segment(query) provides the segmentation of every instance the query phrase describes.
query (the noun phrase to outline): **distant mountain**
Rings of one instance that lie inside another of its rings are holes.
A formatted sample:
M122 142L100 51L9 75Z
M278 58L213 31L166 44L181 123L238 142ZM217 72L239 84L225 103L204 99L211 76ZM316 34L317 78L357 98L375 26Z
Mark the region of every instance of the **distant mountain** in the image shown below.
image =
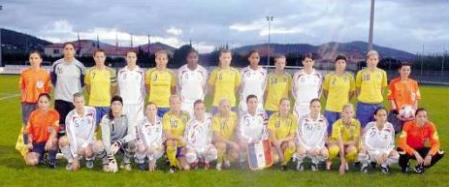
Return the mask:
M44 47L50 44L51 44L51 42L37 38L37 37L30 35L14 31L0 28L3 53L23 53L30 50L43 50Z
M363 59L367 51L368 43L360 41L355 41L353 42L344 43L334 42L330 42L316 46L307 44L279 44L275 43L270 45L270 51L268 51L267 44L261 44L251 45L239 47L234 49L233 51L241 54L245 54L254 49L258 50L263 57L269 53L272 55L277 53L282 54L297 53L295 54L313 53L319 55L320 58L325 59L333 59L336 55L340 54L344 54L349 57L353 59ZM401 60L410 60L415 59L415 55L411 53L404 51L387 47L380 46L378 45L374 45L373 48L379 52L382 57L389 57Z
M338 54L344 54L355 61L366 58L365 57L367 50L368 42L355 41L353 42L344 43L336 42L330 42L319 45L301 44L280 44L276 43L270 44L270 49L269 51L266 44L245 45L232 50L235 52L241 54L247 54L250 50L257 49L262 56L266 56L268 54L272 55L276 53L285 54L296 54L313 53L319 56L320 59L333 59ZM58 49L62 48L62 43L52 43L48 41L40 39L34 36L6 29L0 29L1 34L3 54L18 53L24 53L33 49L38 49L44 51L45 48L51 48ZM414 54L404 51L392 48L376 45L374 45L374 49L378 51L382 57L387 57L402 60L412 60L416 59ZM97 46L97 40L80 40L78 41L72 41L78 50L79 54L90 55ZM117 46L99 41L99 46L112 56L124 56L130 47ZM149 44L149 50L153 53L159 49L163 49L172 53L177 49L173 47L159 42ZM145 52L148 50L148 44L145 44L134 47L135 50L141 50ZM212 53L201 54L201 59L208 59ZM45 53L51 53L55 50L46 50ZM56 56L61 54L51 54L51 56ZM78 48L79 45L81 49Z

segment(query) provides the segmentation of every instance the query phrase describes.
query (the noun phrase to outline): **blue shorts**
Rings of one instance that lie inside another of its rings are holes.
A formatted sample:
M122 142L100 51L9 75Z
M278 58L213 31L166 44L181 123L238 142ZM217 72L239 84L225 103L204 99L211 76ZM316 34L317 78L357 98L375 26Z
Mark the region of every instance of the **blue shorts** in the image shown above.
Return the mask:
M328 134L331 134L333 123L339 119L340 119L340 112L325 111L324 115L328 122L328 128L327 130Z
M45 150L45 146L46 142L42 142L44 143L33 143L33 148L29 151L31 152L38 153L39 155L39 163L42 163L44 156L43 156L47 151ZM54 162L56 159L56 155L57 151L55 150L53 151L48 151L48 160Z
M163 117L165 113L169 111L169 108L158 108L157 114L161 119Z
M98 125L101 121L102 117L108 113L109 111L109 107L95 107L96 113L96 124Z
M277 112L275 111L271 111L267 110L265 111L268 118L273 114Z
M363 128L366 126L367 123L374 121L374 114L375 110L384 106L381 104L371 104L359 102L357 104L356 116L359 121L360 121L362 129Z

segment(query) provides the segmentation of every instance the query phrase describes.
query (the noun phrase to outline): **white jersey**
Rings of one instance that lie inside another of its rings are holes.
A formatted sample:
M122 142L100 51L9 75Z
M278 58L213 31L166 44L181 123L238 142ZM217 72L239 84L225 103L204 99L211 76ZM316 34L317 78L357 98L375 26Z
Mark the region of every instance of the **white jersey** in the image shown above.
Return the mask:
M263 100L266 84L267 71L264 68L260 67L256 70L251 69L248 65L248 67L246 67L241 70L241 74L242 82L240 92L240 108L242 113L246 113L247 110L246 101L247 96L252 95L258 96L257 97L260 102L259 103L259 109L263 109Z
M192 148L198 151L198 152L202 152L206 151L206 150L212 142L213 133L212 128L212 119L211 115L207 114L206 113L205 119L202 121L193 118L187 123L185 132L184 136L187 142L187 146Z
M295 99L295 111L299 117L310 113L309 108L309 104L312 99L316 98L320 98L321 93L322 81L323 80L322 76L318 71L314 70L308 75L304 70L299 70L294 74L293 79L292 94Z
M300 118L298 129L297 132L297 143L302 147L306 149L319 148L323 148L325 145L325 143L327 135L327 131L328 123L326 119L323 115L319 115L318 119L313 119L310 115L306 115Z
M363 144L368 153L373 154L385 153L388 154L394 149L395 145L394 146L395 140L395 133L394 128L392 124L388 122L385 123L383 128L381 129L380 130L377 126L376 128L376 122L369 122L365 128L364 129L363 139Z
M66 118L66 133L69 141L70 147L72 154L77 154L77 150L81 147L85 147L89 144L93 143L95 139L96 119L96 111L94 107L85 106L83 115L78 114L75 109L69 112Z
M137 127L137 131L139 140L141 140L146 147L157 147L162 146L163 140L163 129L162 122L160 117L156 116L155 123L151 123L147 117L146 117L139 122Z
M193 103L199 99L204 100L206 86L208 77L208 73L206 69L199 64L196 69L192 70L188 68L187 64L180 67L177 73L178 85L178 92L181 98L182 102L182 109L187 112L193 117Z
M130 71L126 65L124 68L120 69L117 76L118 86L119 95L122 97L124 105L131 104L139 104L144 102L145 96L145 85L144 81L145 75L144 71L141 68L137 67Z
M263 112L257 112L256 115L252 115L248 113L246 113L240 117L239 124L239 134L240 138L246 139L246 140L254 142L255 141L259 141L264 139L267 138L267 132L266 127L267 117L265 113Z

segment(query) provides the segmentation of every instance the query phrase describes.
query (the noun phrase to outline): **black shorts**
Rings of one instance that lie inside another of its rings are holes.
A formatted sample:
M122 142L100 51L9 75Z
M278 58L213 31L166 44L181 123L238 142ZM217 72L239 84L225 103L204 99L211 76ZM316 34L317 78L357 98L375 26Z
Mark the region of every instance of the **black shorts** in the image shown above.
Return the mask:
M55 110L58 111L60 117L59 122L60 125L59 129L59 133L64 133L65 129L65 120L68 113L74 109L74 104L73 106L72 102L68 102L63 100L55 100Z

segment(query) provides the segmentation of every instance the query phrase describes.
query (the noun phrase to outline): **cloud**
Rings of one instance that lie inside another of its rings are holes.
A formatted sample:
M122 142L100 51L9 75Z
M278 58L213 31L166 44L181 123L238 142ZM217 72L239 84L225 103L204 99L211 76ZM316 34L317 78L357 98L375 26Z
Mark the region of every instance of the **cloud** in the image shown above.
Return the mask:
M128 45L132 34L135 44L146 43L149 35L152 42L160 41L176 47L191 42L201 50L209 51L225 43L235 46L267 42L268 26L265 16L274 16L270 32L272 42L281 43L308 43L316 45L331 41L347 42L356 40L367 41L368 37L369 16L370 2L354 0L307 0L303 1L287 0L242 1L238 0L220 1L187 0L183 1L169 0L136 1L100 0L96 1L84 0L62 0L57 3L51 0L18 0L2 2L3 9L0 13L0 27L8 28L34 35L53 41L63 41L76 39L78 33L84 39L95 39L98 33L101 40L114 43L117 36L120 45ZM424 44L429 52L441 52L444 47L449 48L449 21L449 1L433 0L426 1L414 0L404 1L382 0L376 0L375 26L374 40L376 44L405 50L411 52L421 51Z

